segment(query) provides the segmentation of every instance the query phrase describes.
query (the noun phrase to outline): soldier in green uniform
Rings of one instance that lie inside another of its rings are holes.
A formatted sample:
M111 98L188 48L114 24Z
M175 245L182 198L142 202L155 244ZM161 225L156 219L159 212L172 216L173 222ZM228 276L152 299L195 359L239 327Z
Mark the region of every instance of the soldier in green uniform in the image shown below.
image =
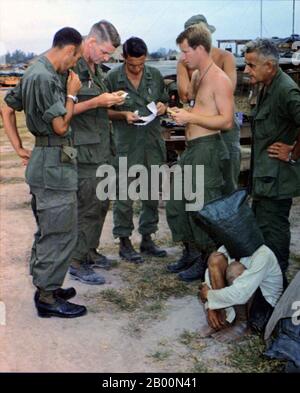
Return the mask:
M110 117L113 121L114 132L117 154L117 158L126 157L128 168L136 164L142 164L150 171L151 165L162 165L166 159L165 144L161 136L159 116L145 126L134 124L138 120L137 111L139 116L147 116L150 112L146 106L153 101L157 108L157 116L162 115L166 110L165 102L168 98L162 76L158 70L145 64L147 53L146 43L139 38L133 37L124 42L123 49L124 65L109 72L106 80L109 91L123 90L128 93L124 104L113 110L109 110ZM129 198L121 201L119 197L114 204L114 225L113 232L114 236L120 238L120 255L123 259L137 263L143 262L141 255L135 251L129 238L134 228L133 221L133 211L132 207L133 201ZM139 231L142 236L140 251L152 256L161 257L166 256L166 251L158 248L150 236L157 231L159 218L158 213L158 201L149 199L142 201L142 208L139 221ZM128 186L135 179L128 178Z
M252 182L251 186L253 199L253 208L259 226L263 233L266 245L275 253L284 276L284 280L286 285L285 273L289 262L290 230L289 215L292 202L292 198L300 195L300 164L296 162L300 155L300 90L296 83L279 68L279 54L273 43L266 39L258 39L245 44L245 73L249 73L251 84L262 83L263 87L258 98L257 103L253 111L253 120L252 135L253 139L252 160Z
M62 83L60 75L75 65L81 54L82 37L76 30L68 27L60 30L55 34L52 48L26 71L19 85L8 93L5 99L6 105L3 109L4 126L7 134L16 152L26 165L26 180L29 185L32 196L32 209L35 216L38 229L35 235L32 251L30 269L33 279L33 283L37 288L35 295L35 303L39 316L44 317L56 316L61 317L78 317L86 313L86 308L66 301L77 294L73 288L61 289L69 264L71 255L75 246L77 237L77 182L76 151L72 146L69 130L69 124L73 114L74 103L71 97L76 95L81 85L78 76L71 70L65 87ZM32 153L22 147L22 142L16 127L15 111L25 110L27 128L35 137L35 146Z
M104 222L109 206L109 199L102 201L97 198L96 187L100 179L96 177L96 170L101 164L112 164L112 156L110 127L107 108L111 106L123 103L124 99L116 93L108 93L105 85L100 63L108 60L120 43L120 37L114 26L108 21L103 20L93 25L83 44L83 54L74 68L80 79L82 86L78 93L78 97L74 98L77 102L74 109L75 115L72 119L71 124L73 135L73 141L78 153L77 157L78 167L78 238L72 257L70 272L71 277L83 283L97 285L105 283L104 277L94 271L92 266L110 268L110 262L105 256L98 253L97 249Z

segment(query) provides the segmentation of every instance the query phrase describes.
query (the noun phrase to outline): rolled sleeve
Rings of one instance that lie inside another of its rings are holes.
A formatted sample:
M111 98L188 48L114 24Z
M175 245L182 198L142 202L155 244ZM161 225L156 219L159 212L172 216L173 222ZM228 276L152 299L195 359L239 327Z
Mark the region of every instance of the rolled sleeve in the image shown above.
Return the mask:
M51 123L53 119L57 117L64 116L67 112L62 102L56 102L46 110L43 114L42 119L47 123Z
M53 119L57 117L64 116L67 112L65 106L65 93L56 82L55 80L46 78L43 74L36 84L36 99L39 110L42 115L42 119L47 123L51 123Z
M21 84L19 84L13 89L9 92L7 94L4 99L4 100L8 106L17 111L22 111L23 109L22 97L21 88Z

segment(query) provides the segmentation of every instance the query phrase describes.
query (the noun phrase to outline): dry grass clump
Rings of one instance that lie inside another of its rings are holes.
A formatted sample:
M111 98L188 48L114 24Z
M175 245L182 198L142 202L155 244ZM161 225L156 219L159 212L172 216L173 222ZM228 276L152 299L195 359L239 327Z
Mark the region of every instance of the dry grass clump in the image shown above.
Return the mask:
M254 335L250 335L244 340L233 346L231 354L227 358L228 365L235 369L237 373L238 372L251 373L272 373L279 372L283 371L284 362L276 360L271 360L263 355L265 348L265 344L261 338Z
M198 285L187 284L179 280L175 275L171 274L166 271L165 265L171 261L165 257L163 262L153 258L140 266L129 264L123 265L120 275L126 284L126 287L119 289L106 289L100 292L97 296L101 302L105 301L114 304L121 310L132 311L141 307L151 307L151 303L159 304L161 300L166 300L171 296L180 297L196 293Z

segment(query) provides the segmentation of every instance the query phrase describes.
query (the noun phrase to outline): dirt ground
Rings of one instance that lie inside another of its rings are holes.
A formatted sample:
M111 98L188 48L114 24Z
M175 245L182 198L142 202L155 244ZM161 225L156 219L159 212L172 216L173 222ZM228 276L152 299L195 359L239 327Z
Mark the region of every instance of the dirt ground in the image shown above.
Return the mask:
M148 258L142 267L119 261L118 248L112 236L112 215L110 210L107 218L101 244L101 251L116 261L111 271L101 270L106 279L106 284L101 286L90 286L71 280L67 274L64 287L74 286L78 294L74 301L86 305L89 311L86 316L71 320L55 318L42 319L37 316L33 303L34 288L28 273L28 262L35 225L30 206L30 196L24 180L24 168L14 153L0 123L0 136L1 169L0 176L0 304L6 308L6 321L0 320L0 372L185 372L277 371L276 364L261 359L262 345L254 336L243 338L244 324L237 327L239 340L233 335L207 335L207 325L203 310L196 297L198 283L188 284L180 283L173 275L166 273L165 265L176 259L181 253L180 248L172 244L164 209L160 208L160 227L155 239L167 248L169 255L165 260ZM300 200L296 199L291 216L292 226L292 262L291 277L299 269L300 251L299 241L300 226L299 222ZM24 133L25 146L30 147L32 140L29 135ZM139 236L136 232L133 236L133 242L138 246ZM239 359L245 359L246 369L241 367ZM19 126L24 129L24 119L19 117Z

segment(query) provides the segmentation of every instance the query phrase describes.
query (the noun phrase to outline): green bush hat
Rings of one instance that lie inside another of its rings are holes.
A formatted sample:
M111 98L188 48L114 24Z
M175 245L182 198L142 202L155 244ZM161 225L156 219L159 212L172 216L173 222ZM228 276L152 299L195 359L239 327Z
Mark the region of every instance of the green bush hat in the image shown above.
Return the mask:
M205 16L200 14L199 15L195 15L190 18L185 22L184 27L186 29L193 25L199 24L200 23L204 23L210 31L211 33L215 32L216 28L212 25L209 25Z

